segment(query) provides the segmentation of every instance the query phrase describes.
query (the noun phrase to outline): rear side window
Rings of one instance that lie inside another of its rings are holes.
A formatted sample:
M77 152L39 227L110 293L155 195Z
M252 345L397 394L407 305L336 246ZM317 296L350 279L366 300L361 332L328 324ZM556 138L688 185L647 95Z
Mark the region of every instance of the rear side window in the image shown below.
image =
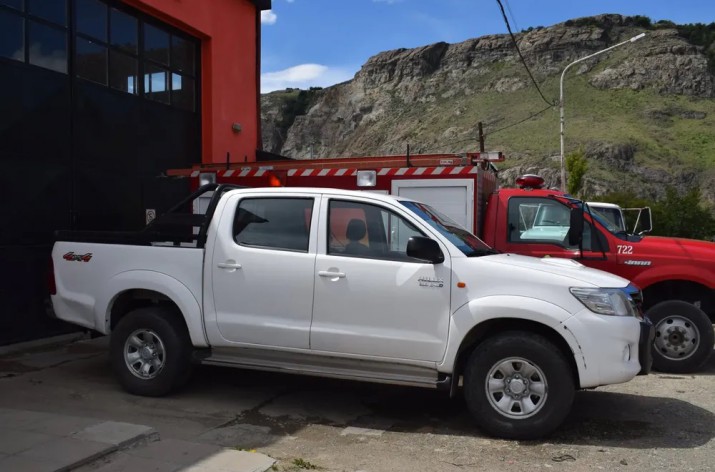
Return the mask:
M304 252L308 252L310 228L314 200L310 198L248 198L240 201L235 215L233 227L233 237L235 242L240 245L274 249Z

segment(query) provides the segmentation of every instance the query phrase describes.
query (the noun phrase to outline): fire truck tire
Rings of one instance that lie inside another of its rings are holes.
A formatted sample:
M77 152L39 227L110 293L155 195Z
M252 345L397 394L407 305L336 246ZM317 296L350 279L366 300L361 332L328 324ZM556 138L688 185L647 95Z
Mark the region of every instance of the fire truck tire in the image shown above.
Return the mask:
M575 381L569 364L558 347L542 336L531 332L509 331L488 339L477 346L468 359L464 372L464 393L466 404L481 429L490 435L510 439L533 439L548 435L560 425L569 413L575 394Z
M669 300L657 304L650 308L646 314L655 327L655 337L653 347L653 369L663 372L680 373L692 372L700 368L712 353L715 335L712 322L704 312L692 304L679 300Z
M184 384L188 380L192 366L191 360L192 346L187 329L180 317L168 307L155 306L136 309L122 318L112 333L110 339L110 356L112 365L119 382L126 391L136 395L156 397L165 395Z

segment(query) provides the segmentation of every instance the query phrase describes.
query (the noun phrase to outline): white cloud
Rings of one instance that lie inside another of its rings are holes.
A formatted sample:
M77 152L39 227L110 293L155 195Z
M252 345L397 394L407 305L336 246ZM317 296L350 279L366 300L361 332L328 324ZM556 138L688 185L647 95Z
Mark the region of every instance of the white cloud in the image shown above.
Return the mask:
M394 4L402 2L404 0L373 0L374 3L379 3Z
M261 24L272 25L276 23L277 19L277 15L271 10L264 10L266 11L261 11Z
M261 74L261 93L267 93L276 90L280 90L288 88L297 88L306 89L310 87L327 87L351 79L355 73L346 69L337 67L330 67L319 64L302 64L279 71L265 73Z

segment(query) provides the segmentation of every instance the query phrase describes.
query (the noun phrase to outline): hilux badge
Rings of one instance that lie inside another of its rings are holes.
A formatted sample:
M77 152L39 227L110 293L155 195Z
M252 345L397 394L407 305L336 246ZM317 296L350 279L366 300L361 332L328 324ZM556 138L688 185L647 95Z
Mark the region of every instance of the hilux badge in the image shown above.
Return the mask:
M440 288L444 286L444 281L441 279L435 279L427 277L422 277L418 279L418 281L420 286L429 287L433 287Z

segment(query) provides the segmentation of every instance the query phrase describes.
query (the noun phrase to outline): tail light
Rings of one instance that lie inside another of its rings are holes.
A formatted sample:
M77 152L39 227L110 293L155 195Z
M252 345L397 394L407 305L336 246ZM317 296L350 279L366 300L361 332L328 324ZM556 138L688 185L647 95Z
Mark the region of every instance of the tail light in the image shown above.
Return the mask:
M47 278L47 284L50 295L56 295L57 291L54 271L54 267L52 258L49 259L49 264Z

